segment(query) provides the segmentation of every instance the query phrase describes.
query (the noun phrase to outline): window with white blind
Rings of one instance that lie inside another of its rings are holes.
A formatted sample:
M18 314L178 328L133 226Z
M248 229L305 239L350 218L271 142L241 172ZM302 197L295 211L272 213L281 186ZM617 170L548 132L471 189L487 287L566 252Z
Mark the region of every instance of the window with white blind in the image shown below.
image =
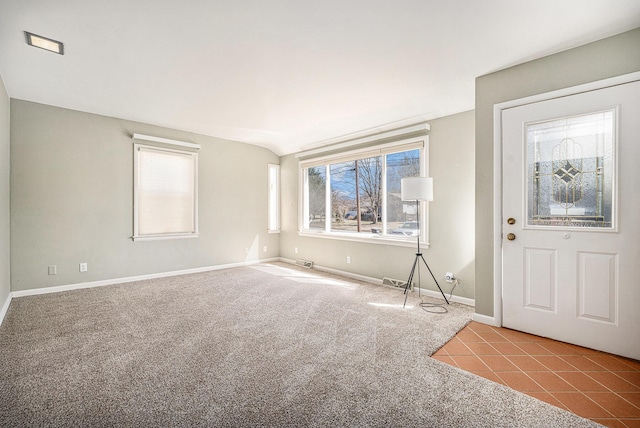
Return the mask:
M198 237L197 199L198 191L198 156L197 152L138 144L134 144L134 240L164 239Z

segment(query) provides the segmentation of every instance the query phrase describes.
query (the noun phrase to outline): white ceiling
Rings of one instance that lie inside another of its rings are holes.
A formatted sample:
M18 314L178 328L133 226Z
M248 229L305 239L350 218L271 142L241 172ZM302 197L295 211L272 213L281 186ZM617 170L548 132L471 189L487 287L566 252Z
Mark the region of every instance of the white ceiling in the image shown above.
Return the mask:
M418 116L429 119L474 109L474 78L500 69L626 31L640 26L640 0L627 0L187 0L0 0L0 72L10 97L126 119L265 146L280 155L295 152L331 138ZM24 30L64 42L64 57L26 45Z

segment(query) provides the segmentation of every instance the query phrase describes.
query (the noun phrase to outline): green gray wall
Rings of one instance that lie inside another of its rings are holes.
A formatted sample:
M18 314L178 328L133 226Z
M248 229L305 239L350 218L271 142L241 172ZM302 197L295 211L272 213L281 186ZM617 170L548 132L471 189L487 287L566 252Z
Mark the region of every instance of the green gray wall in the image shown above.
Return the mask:
M461 281L453 294L468 298L474 298L474 151L474 111L463 113L429 121L431 127L430 136L429 171L434 180L434 201L429 202L430 248L422 252L445 292L449 292L451 286L444 281L445 271L452 271ZM293 259L300 258L310 260L321 266L380 279L385 276L406 280L415 256L415 246L403 247L319 238L298 236L298 162L293 154L281 158L282 202L282 229L279 254L284 258ZM424 288L436 289L430 278L422 283ZM347 256L351 256L351 264L346 263ZM295 246L299 251L298 255L294 252Z
M0 311L9 297L10 289L10 100L5 88L4 83L0 75L0 244Z
M278 155L256 146L128 121L12 99L11 106L11 290L15 291L229 264L279 256L279 235L267 233L267 163L279 163ZM133 231L133 132L202 144L199 154L199 238L136 242L130 239ZM3 131L1 156L3 177L6 171L5 151L6 139ZM58 275L48 275L47 265L57 265ZM80 262L88 262L88 273L79 273Z
M493 232L493 178L494 174L493 151L494 140L493 125L493 108L495 104L587 83L634 72L640 71L640 28L621 34L481 77L476 79L476 166L476 196L475 200L476 214L476 245L475 249L476 261L476 313L488 316L493 316L494 295L493 290L494 237Z

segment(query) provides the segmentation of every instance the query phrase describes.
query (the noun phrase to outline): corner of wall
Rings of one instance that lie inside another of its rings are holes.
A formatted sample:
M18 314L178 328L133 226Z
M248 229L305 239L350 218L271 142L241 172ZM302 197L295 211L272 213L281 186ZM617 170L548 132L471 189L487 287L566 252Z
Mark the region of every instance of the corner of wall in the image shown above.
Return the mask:
M10 99L1 75L0 76L0 240L3 244L0 248L0 321L1 324L11 299L10 290L10 181Z

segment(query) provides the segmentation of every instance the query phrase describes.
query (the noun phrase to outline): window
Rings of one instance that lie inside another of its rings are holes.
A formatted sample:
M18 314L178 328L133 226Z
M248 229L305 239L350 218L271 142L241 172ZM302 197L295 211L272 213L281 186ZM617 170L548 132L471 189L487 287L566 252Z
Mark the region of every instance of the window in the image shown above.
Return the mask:
M198 237L197 194L198 156L196 152L143 145L134 143L134 240Z
M400 186L403 177L426 175L425 153L427 137L320 158L302 160L300 164L302 185L300 223L301 233L312 233L344 239L377 239L415 242L416 236L421 235L423 241L427 240L425 222L417 218L415 202L402 202ZM420 209L421 216L427 211Z
M278 233L280 229L280 166L275 164L269 164L268 167L268 233Z
M615 109L575 116L560 118L525 125L527 143L527 227L591 228L614 230L614 214L615 140Z

